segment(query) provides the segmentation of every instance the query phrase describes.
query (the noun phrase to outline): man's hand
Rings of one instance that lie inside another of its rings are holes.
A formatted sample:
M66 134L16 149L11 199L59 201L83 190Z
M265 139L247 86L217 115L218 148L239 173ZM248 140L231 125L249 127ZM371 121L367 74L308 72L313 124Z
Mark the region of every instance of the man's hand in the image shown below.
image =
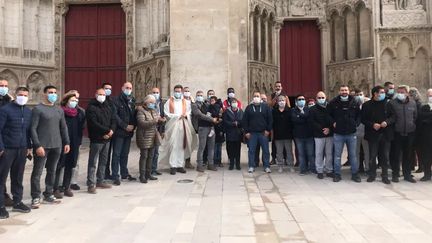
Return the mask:
M27 156L28 156L32 154L32 149L27 149Z
M386 123L385 121L380 124L380 125L382 128L386 128L388 126L387 121Z
M70 145L65 145L64 148L64 153L67 154L70 152Z
M268 131L264 131L264 136L268 137L270 134L270 132Z
M330 133L330 129L328 128L323 128L322 131L324 135L328 135Z
M108 137L111 137L113 135L113 131L111 129L108 134L107 133Z
M45 151L43 147L42 146L36 149L36 155L39 157L45 157Z
M218 119L217 118L213 118L213 123L217 124L218 123Z
M250 133L246 133L245 135L246 139L250 139L251 135Z
M333 125L334 128L336 128L336 122L334 122Z
M131 132L134 130L134 126L133 125L129 125L126 127L126 131Z
M377 131L381 128L381 124L375 123L373 126L373 128Z
M166 118L162 117L159 117L158 122L162 123L165 122L166 122Z
M105 135L104 134L103 139L108 140L110 137L111 136Z
M1 152L0 150L0 156L1 158L4 153L3 149Z
M235 127L238 127L238 123L239 122L235 121L233 123Z

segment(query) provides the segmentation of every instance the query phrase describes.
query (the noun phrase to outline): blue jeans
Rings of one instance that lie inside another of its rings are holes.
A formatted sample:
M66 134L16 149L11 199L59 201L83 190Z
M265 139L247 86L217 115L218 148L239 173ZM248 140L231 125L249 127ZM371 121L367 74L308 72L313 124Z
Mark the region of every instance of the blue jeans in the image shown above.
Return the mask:
M301 173L305 173L308 171L316 172L315 165L314 143L314 138L295 138L295 144L298 152L298 156L300 167L300 171Z
M131 137L115 137L113 140L112 149L113 147L112 162L111 166L112 168L112 176L114 180L120 178L119 171L120 169L120 173L122 177L126 177L129 173L127 167L129 151L130 149Z
M221 164L222 160L222 143L215 143L214 150L214 156L213 161L214 159L214 164L218 165Z
M248 164L249 168L254 168L255 166L255 154L258 143L261 147L262 151L263 162L264 168L269 168L269 161L270 157L269 146L269 139L262 133L249 133L251 134L250 138L248 142L248 149L249 147L248 154Z
M152 169L151 173L155 173L157 170L158 164L159 150L159 146L155 146L154 149L152 163Z
M357 145L357 138L355 134L343 135L338 134L334 134L334 173L340 175L341 173L341 158L343 150L345 144L347 145L348 153L348 159L351 166L351 171L352 175L354 175L358 173L358 168L359 168L356 149Z

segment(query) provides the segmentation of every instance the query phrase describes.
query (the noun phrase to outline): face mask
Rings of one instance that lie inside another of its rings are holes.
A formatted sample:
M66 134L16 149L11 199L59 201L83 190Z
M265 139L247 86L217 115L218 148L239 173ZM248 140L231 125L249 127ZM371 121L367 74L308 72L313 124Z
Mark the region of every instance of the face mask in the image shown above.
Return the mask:
M237 109L238 107L238 103L233 103L232 102L231 107Z
M307 101L303 100L298 100L296 103L298 107L303 108L305 106L305 102Z
M24 96L17 96L16 99L16 103L21 106L24 106L28 101L28 97Z
M210 100L213 95L208 95L207 99Z
M160 94L153 94L154 98L157 100L159 100L160 96Z
M260 97L254 97L253 99L253 103L256 104L260 104L262 102Z
M0 96L5 96L9 91L8 87L0 87Z
M285 107L286 106L286 102L284 101L279 101L278 103L279 107Z
M316 105L313 103L312 104L308 104L309 109L310 108Z
M358 96L357 95L357 99L362 103L364 102L364 96L362 95Z
M105 89L105 92L106 96L110 96L112 92L112 90L110 89Z
M156 108L156 104L154 103L150 103L147 105L148 109L150 109L154 110Z
M428 103L432 103L432 97L428 97Z
M182 97L182 93L180 92L176 92L175 91L174 96L176 99L180 99Z
M123 89L123 93L127 96L130 96L132 92L132 90L126 89L124 91Z
M228 93L228 97L231 98L235 98L235 93Z
M405 101L406 99L406 95L401 93L398 93L397 95L397 99L401 101Z
M203 102L204 101L204 97L202 96L197 96L196 99L197 102Z
M70 101L68 105L70 108L76 108L76 107L78 103L77 101Z
M191 93L189 92L184 92L183 96L184 94L184 97L190 97L191 95Z
M57 94L48 94L48 101L53 104L56 102L58 97Z
M348 101L349 100L349 96L340 96L341 101Z
M326 99L317 99L318 104L320 105L324 105L326 103Z
M96 98L98 102L103 103L105 102L106 98L106 96L100 95L99 94Z
M385 97L385 93L380 93L378 99L379 101L383 101L384 100L386 96Z
M281 91L282 90L276 90L275 94L278 95L280 95Z
M395 90L393 89L389 89L388 92L389 95L393 95L395 92Z

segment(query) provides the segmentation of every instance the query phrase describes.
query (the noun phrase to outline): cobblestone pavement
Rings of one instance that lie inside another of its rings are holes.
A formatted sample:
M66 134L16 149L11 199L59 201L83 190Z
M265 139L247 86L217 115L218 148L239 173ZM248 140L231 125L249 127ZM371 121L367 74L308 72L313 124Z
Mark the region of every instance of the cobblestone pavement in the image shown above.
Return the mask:
M281 174L274 169L273 174L266 174L259 170L252 175L247 174L246 154L244 149L242 171L230 171L225 167L216 172L199 173L190 170L185 174L170 175L165 172L156 182L152 181L147 184L123 181L120 186L105 190L99 190L96 195L87 194L85 190L86 162L89 149L83 146L81 156L80 184L83 188L72 198L65 198L60 205L44 205L28 214L11 213L10 219L0 221L0 243L33 242L55 243L62 242L170 242L243 242L247 243L260 242L266 243L271 242L389 242L432 242L432 183L418 183L414 185L405 182L389 185L380 182L366 183L364 176L361 185L349 180L349 170L345 168L344 180L339 183L333 183L330 179L318 180L312 175L303 176L287 171ZM139 152L135 147L131 152L129 161L131 174L137 176ZM29 182L32 164L28 163L25 176L25 203L30 203ZM192 183L177 183L182 179L193 179Z

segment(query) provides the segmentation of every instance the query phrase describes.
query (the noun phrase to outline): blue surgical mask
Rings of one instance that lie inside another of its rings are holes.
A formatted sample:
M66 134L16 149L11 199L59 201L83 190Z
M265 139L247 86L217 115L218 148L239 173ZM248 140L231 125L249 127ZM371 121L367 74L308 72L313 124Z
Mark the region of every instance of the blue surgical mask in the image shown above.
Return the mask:
M8 87L0 87L0 96L5 96L9 91Z
M56 94L48 94L48 101L53 104L57 101L58 95Z
M380 93L378 99L380 101L386 100L385 99L386 96L385 93Z
M305 100L298 100L296 103L299 108L303 108L305 106L306 102Z
M77 101L70 101L68 105L70 108L76 108L76 107L78 103Z
M397 95L397 99L401 101L405 101L406 99L406 95L401 93L398 93Z
M130 96L132 92L132 90L128 89L124 89L123 92L123 94L127 95L125 96Z
M320 105L325 105L326 103L326 99L317 99L317 103Z
M106 96L110 96L112 92L112 90L110 89L104 89L105 91Z
M158 101L160 98L160 94L153 94L154 98Z
M340 96L341 101L348 101L349 100L349 96Z
M389 89L388 92L389 95L393 95L395 92L395 90L393 89Z
M197 96L196 99L197 102L204 102L204 97L202 96Z
M156 104L154 103L150 103L147 105L148 109L152 109L152 110L156 109Z
M175 91L174 96L176 99L180 99L182 97L182 93L180 92L176 92Z

